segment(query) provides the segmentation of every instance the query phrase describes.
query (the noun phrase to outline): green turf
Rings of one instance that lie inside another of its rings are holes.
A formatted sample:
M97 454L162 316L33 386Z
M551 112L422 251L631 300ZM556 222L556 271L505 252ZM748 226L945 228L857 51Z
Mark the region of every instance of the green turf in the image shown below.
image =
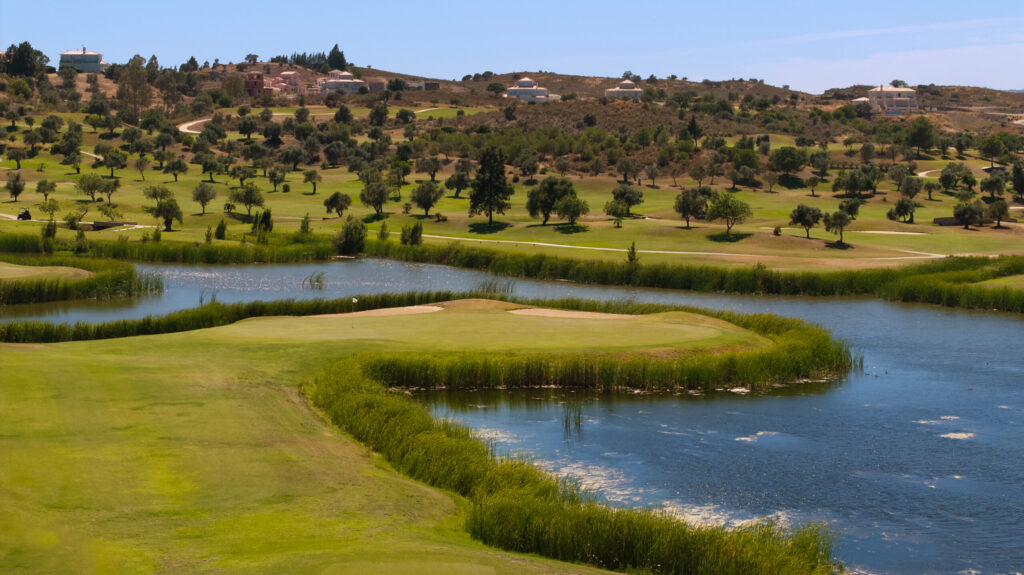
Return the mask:
M60 266L26 266L4 262L0 262L0 281L9 280L73 280L82 279L91 275L89 271L76 268Z
M462 501L399 476L378 457L320 420L296 389L304 378L345 355L374 350L472 350L519 351L624 350L641 346L690 350L765 345L762 339L736 327L701 316L678 313L619 319L571 319L514 315L495 307L471 303L424 315L254 319L215 329L156 336L50 345L0 345L0 455L0 570L6 573L229 571L233 572L432 573L589 573L591 569L490 550L469 539L462 529Z

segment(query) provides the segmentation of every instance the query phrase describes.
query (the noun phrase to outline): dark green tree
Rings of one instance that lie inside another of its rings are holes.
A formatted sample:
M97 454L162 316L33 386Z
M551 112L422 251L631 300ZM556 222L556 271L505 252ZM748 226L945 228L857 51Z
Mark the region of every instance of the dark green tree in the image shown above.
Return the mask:
M346 70L348 65L343 51L339 50L338 44L335 44L327 56L327 63L331 69L338 70Z
M623 202L627 207L626 216L630 216L632 207L639 205L643 203L643 192L625 184L621 184L612 190L613 200Z
M727 236L731 236L731 230L736 224L744 222L748 218L752 216L752 211L749 205L736 197L732 193L722 192L717 194L713 197L707 210L706 217L709 221L722 220L727 228L726 232Z
M13 202L17 202L18 198L24 190L26 186L26 183L21 174L15 170L7 173L7 181L5 186Z
M339 218L342 216L344 211L348 209L351 205L352 201L350 196L341 192L334 192L329 197L324 200L323 204L326 209L328 214L335 212Z
M304 183L311 183L313 187L313 195L317 194L317 184L322 181L322 177L317 171L313 169L308 169L303 174L303 179Z
M375 181L365 185L363 189L360 193L360 199L363 204L372 208L378 217L383 216L383 207L388 198L390 191L388 185L382 181Z
M341 230L333 239L333 243L339 254L348 255L354 255L362 252L364 247L367 230L365 224L361 221L349 215Z
M826 229L828 232L839 235L838 245L844 245L843 232L847 226L851 223L852 219L849 214L843 211L837 211L832 213L826 213L823 218Z
M430 176L430 181L434 183L437 172L441 169L441 162L439 158L435 157L425 157L417 160L415 165L417 172L426 173Z
M555 204L554 209L560 219L565 219L570 226L575 226L578 218L583 216L589 213L589 206L587 202L573 194L562 196Z
M213 186L205 182L201 182L192 190L192 199L201 205L202 211L202 215L205 215L205 210L207 205L216 198L216 191Z
M691 218L703 218L707 209L707 197L701 193L699 189L686 189L676 196L674 205L674 209L686 222L686 228L690 229Z
M264 207L264 198L258 186L253 182L247 182L231 192L229 198L232 203L244 205L247 211L247 215L251 216L251 211L253 207Z
M424 210L424 215L429 216L430 209L443 197L444 193L443 188L433 181L429 181L418 185L412 192L411 197L411 201L420 208Z
M173 222L176 219L179 223L183 223L183 214L175 198L171 197L168 197L158 200L153 212L154 217L163 221L165 231L171 231Z
M773 170L787 174L799 171L807 162L807 152L803 149L789 146L785 146L772 151L770 158L770 164Z
M558 201L568 195L576 196L573 184L568 179L552 176L548 176L539 185L528 192L526 207L531 217L542 217L542 225L546 225Z
M808 206L804 204L800 204L790 213L790 225L798 225L805 228L806 238L810 240L810 231L822 218L823 214L819 208Z
M178 176L187 172L188 171L188 167L184 160L180 158L175 158L167 162L164 167L163 172L172 174L175 182L178 182Z
M468 172L460 171L456 171L453 175L447 178L445 182L445 187L450 190L454 190L454 197L459 198L462 190L470 188L472 182Z
M905 131L905 143L909 146L916 148L916 157L920 158L922 149L926 149L930 148L934 145L936 137L934 127L928 118L924 116L916 116L907 127Z
M500 214L511 208L510 197L514 192L513 186L507 182L505 171L505 160L503 155L498 149L491 147L484 150L481 154L479 167L471 186L469 214L471 216L483 213L487 215L489 225L493 225L493 214L496 212Z

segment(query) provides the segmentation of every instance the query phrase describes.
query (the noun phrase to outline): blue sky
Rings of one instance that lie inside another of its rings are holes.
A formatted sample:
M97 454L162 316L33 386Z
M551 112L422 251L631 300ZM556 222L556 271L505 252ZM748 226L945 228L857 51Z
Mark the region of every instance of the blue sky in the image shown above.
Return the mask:
M642 76L674 74L691 79L763 78L768 83L814 92L857 83L886 83L897 77L910 83L962 84L1024 90L1024 0L889 2L866 0L812 3L791 1L673 2L599 0L496 3L456 0L444 2L380 1L229 2L184 0L173 2L33 2L0 0L0 41L4 46L27 39L55 62L62 50L85 46L102 52L108 62L123 62L136 53L157 56L162 65L180 64L193 55L199 60L241 61L250 51L264 57L296 51L328 51L336 42L357 65L448 79L475 72L549 71L572 74L617 76L627 69Z

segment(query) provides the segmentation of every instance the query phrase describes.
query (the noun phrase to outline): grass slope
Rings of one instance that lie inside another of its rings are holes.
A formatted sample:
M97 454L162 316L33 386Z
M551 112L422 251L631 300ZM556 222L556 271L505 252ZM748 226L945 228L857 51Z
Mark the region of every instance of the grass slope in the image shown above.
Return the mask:
M746 331L716 320L674 313L658 318L581 319L517 316L489 306L462 304L437 313L394 317L359 316L254 319L215 329L156 336L48 345L0 345L0 369L5 375L0 391L0 508L0 567L5 572L123 572L196 571L295 572L299 571L457 573L586 573L594 570L490 550L469 539L462 529L463 501L399 476L383 461L315 416L297 392L297 383L342 356L372 350L480 349L481 342L502 350L573 350L638 346L761 346L761 339Z
M72 281L89 277L92 273L84 269L62 266L31 266L21 265L0 261L0 281L9 281L16 280L20 281L41 280L59 280Z

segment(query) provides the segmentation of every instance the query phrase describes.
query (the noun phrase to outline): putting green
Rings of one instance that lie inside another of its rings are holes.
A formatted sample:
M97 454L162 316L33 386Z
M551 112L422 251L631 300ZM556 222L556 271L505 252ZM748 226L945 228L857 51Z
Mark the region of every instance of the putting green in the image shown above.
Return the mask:
M0 509L0 565L3 572L176 572L189 571L471 573L592 573L594 569L492 550L472 540L462 531L464 501L398 475L379 457L318 418L298 391L298 383L328 364L350 354L373 351L573 351L652 349L698 350L763 346L766 340L730 324L702 316L675 312L649 316L569 317L510 314L508 305L473 300L450 303L441 311L411 315L357 314L326 317L253 319L214 329L154 336L48 345L0 345Z

